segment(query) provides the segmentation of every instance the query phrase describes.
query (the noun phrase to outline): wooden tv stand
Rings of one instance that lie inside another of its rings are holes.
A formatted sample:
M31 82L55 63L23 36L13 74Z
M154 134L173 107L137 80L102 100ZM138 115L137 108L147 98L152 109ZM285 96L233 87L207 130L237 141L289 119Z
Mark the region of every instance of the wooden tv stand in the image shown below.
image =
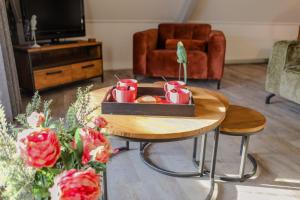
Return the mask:
M27 91L43 90L66 84L82 80L84 80L96 77L101 77L103 83L103 71L102 48L102 43L100 42L77 41L73 43L53 45L44 45L39 48L32 48L29 46L14 46L14 50L20 87Z

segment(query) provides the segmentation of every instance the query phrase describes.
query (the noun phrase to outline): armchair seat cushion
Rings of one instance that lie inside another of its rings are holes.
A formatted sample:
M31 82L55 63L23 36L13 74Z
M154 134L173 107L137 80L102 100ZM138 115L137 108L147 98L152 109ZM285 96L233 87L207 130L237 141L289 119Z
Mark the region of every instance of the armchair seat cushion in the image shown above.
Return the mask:
M176 50L177 48L177 44L180 40L182 42L186 50L194 50L205 51L207 43L205 40L201 40L183 39L167 39L165 45L166 49L172 50Z
M148 67L147 68L147 74L151 76L158 77L163 76L172 77L174 78L178 77L179 69L179 65L177 62L176 50L154 50L149 52L147 62ZM208 72L207 62L208 58L206 53L202 51L187 51L188 61L188 77L195 79L203 79L207 78L207 70ZM183 75L183 70L182 73Z
M151 29L135 33L133 36L133 71L134 75L139 75L151 77L159 77L163 76L167 77L178 78L179 73L176 53L178 41L182 41L187 51L188 62L187 75L189 79L202 79L221 80L223 75L225 58L226 40L224 34L220 31L212 30L210 24L176 23L164 23L159 25L157 29Z

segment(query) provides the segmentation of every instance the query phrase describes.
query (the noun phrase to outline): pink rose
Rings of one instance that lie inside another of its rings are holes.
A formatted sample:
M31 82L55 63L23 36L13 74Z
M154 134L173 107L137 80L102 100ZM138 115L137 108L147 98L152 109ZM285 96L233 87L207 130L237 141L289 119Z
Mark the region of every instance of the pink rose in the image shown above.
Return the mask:
M107 122L105 119L106 118L100 117L96 117L95 119L94 117L93 123L94 123L96 127L101 128L105 128L108 123Z
M111 148L110 144L106 144L108 145L105 145L98 147L95 149L91 151L89 155L93 158L90 158L95 161L97 161L101 163L106 163L108 162L111 155Z
M55 176L53 188L48 189L51 195L51 199L56 200L98 200L101 193L100 176L96 173L94 169L90 168L84 171L81 171L73 169L68 171L65 171L56 177Z
M102 133L93 129L89 128L84 128L80 130L80 133L83 145L83 149L82 162L83 164L87 164L92 158L97 161L102 163L106 163L108 160L111 154L111 146L109 142Z
M29 166L37 168L50 167L54 166L60 155L61 150L60 149L60 145L59 141L55 132L48 129L29 129L23 131L18 138L18 144L17 142L18 151L23 159Z
M45 121L45 117L43 113L41 113L33 112L28 118L27 116L27 121L30 127L34 128L39 127L40 127L43 122Z

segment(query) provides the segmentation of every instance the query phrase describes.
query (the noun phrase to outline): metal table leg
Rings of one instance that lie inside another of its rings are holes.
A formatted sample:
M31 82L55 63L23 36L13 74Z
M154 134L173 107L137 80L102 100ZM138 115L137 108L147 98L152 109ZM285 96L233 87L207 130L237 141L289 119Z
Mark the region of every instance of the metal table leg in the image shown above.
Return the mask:
M206 200L210 200L212 197L214 192L215 186L215 172L216 166L217 154L219 138L219 129L218 127L215 131L214 140L214 144L212 156L212 159L210 171L209 177L210 175L210 185L211 183L210 191L206 199Z
M106 168L103 172L103 183L102 181L103 185L103 191L102 200L108 200L108 196L107 181L107 171Z
M207 173L209 173L209 171L204 169L205 160L206 152L207 135L207 134L206 134L202 136L201 141L201 150L200 154L199 169L201 174L203 175Z
M243 136L241 140L240 151L240 156L242 156L244 143L244 138Z
M122 151L126 151L130 150L130 145L129 141L126 141L126 146L122 147L120 147L118 148L119 152Z
M250 137L246 136L244 137L243 138L243 143L242 154L240 168L239 174L239 178L242 179L244 178L244 174L245 168L246 160L248 149L249 141Z
M103 194L101 199L104 200L108 200L108 196L107 181L107 170L106 168L103 172L103 182L102 180L103 186ZM127 151L131 150L130 149L130 148L129 144L130 145L129 141L126 141L126 145L125 146L116 148L118 150L117 153L112 155L111 157L113 157L119 154L120 153Z
M111 157L113 157L123 152L131 150L130 149L130 145L129 141L126 141L126 145L121 147L116 148L117 152L116 150L116 154L115 152Z
M198 154L199 150L198 152L198 137L196 137L194 138L193 151L193 161L196 162L200 162L196 159L199 157Z
M257 169L257 163L254 157L250 154L248 154L248 148L250 137L251 136L243 136L241 150L241 162L240 166L239 177L221 176L219 178L224 181L237 182L242 182L252 177L256 173ZM246 161L247 157L249 159L253 167L252 171L250 173L246 174L245 173L245 169Z
M201 176L207 175L210 171L206 169L205 170L205 165L206 149L207 138L207 134L203 135L201 137L200 153L199 153L198 148L198 138L195 138L194 141L194 151L197 151L197 153L194 152L193 155L197 155L199 154L199 160L195 159L197 158L193 156L193 160L195 165L199 170L199 171L201 174Z

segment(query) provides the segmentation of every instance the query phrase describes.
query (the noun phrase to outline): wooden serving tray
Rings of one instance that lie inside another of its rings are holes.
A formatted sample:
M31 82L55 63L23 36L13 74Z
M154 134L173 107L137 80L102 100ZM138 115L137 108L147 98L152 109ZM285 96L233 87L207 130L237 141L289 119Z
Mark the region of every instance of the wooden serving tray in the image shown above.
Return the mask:
M192 97L191 104L156 104L134 103L119 103L115 102L112 96L111 92L116 87L112 87L107 93L101 104L102 114L130 115L142 115L173 116L178 116L193 117L195 112L195 105ZM143 96L147 95L164 97L165 93L164 88L148 87L138 87L138 91L137 98Z

